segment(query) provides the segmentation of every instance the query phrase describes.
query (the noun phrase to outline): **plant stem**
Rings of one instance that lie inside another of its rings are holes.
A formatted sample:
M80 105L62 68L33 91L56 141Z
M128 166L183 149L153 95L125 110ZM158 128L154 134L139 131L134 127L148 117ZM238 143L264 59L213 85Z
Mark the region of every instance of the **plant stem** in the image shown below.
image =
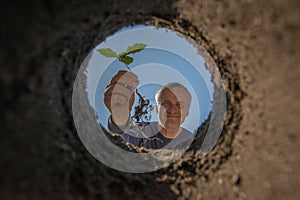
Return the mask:
M139 97L141 102L140 101L141 111L142 111L143 106L144 108L144 103L146 102L141 94L139 93L137 88L136 87L135 91L138 96ZM127 64L124 63L127 68L131 73L132 71ZM139 117L135 118L137 119L138 122L140 118Z
M136 88L136 92L139 97L142 101L143 103L145 101L141 94L139 93L137 89ZM124 63L127 68L131 73L132 71L129 67L129 66Z
M125 64L126 68L131 72L132 72L130 68L129 69L128 65Z

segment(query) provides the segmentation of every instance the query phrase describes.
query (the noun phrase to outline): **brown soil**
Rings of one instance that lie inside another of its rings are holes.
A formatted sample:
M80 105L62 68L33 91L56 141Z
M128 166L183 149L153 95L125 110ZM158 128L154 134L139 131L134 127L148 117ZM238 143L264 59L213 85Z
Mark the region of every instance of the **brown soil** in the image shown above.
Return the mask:
M279 1L201 1L194 0L120 1L71 1L67 3L60 1L42 1L32 0L30 4L19 2L2 3L0 41L1 74L0 79L2 95L0 105L3 112L1 116L2 132L0 140L0 199L174 199L299 199L300 173L300 161L298 153L300 142L297 132L300 128L299 119L300 45L298 38L300 34L300 4L297 0ZM213 151L203 159L198 158L197 144L187 151L182 160L165 169L156 172L143 174L130 174L116 171L101 164L88 153L78 137L73 123L71 106L72 88L79 67L84 58L93 47L114 31L124 26L143 23L172 28L188 35L208 50L216 62L222 75L228 99L227 117L222 135Z

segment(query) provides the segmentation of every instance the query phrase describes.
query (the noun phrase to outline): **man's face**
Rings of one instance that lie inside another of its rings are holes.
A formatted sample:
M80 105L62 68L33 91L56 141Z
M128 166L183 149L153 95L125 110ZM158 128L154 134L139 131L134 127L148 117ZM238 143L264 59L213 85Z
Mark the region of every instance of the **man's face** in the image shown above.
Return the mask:
M185 118L189 113L189 98L187 92L183 89L179 87L175 87L173 88L164 90L161 95L160 98L159 102L157 102L157 106L156 110L158 114L159 118L159 122L165 129L170 130L178 130L181 124L184 122Z

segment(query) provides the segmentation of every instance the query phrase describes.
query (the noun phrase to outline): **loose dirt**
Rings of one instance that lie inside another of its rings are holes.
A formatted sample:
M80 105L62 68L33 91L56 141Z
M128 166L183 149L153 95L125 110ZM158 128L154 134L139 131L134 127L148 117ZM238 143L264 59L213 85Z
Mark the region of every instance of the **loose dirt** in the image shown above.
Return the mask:
M30 4L14 1L2 3L0 41L1 74L0 79L2 95L0 102L2 131L0 142L0 199L7 199L183 199L296 199L300 197L299 188L300 161L298 153L300 144L298 132L300 128L299 120L300 44L298 37L300 33L300 3L295 0L282 1L278 0L268 1L198 1L194 0L158 1L74 1L69 2L32 0ZM174 29L190 36L206 49L218 65L226 90L228 104L226 121L222 134L217 144L207 157L199 160L196 142L179 161L167 168L152 173L134 174L119 172L102 165L89 154L79 139L73 122L71 106L72 90L77 71L88 52L108 35L125 26L141 23Z

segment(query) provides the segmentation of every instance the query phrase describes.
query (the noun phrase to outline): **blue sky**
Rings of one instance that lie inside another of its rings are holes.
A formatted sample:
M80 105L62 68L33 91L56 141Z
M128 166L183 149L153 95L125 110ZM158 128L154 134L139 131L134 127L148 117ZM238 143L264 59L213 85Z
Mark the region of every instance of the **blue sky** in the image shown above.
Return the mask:
M194 132L208 116L212 105L213 89L213 85L211 81L211 76L205 67L203 57L199 55L195 47L184 38L179 36L176 32L162 28L140 25L141 26L128 27L123 29L108 37L94 49L90 52L91 56L87 68L87 85L86 87L90 104L95 110L99 117L97 121L106 127L109 114L103 102L103 96L104 90L110 79L120 69L126 70L124 64L119 62L116 58L106 58L95 50L99 48L110 48L119 53L126 50L127 47L136 43L144 43L148 45L144 50L138 53L130 55L134 58L134 62L129 65L133 72L138 75L140 82L138 88L140 93L147 99L152 99L154 104L154 96L157 89L161 86L169 82L179 82L186 86L192 95L192 103L189 115L182 126L192 132ZM157 120L156 112L153 112L153 121Z

